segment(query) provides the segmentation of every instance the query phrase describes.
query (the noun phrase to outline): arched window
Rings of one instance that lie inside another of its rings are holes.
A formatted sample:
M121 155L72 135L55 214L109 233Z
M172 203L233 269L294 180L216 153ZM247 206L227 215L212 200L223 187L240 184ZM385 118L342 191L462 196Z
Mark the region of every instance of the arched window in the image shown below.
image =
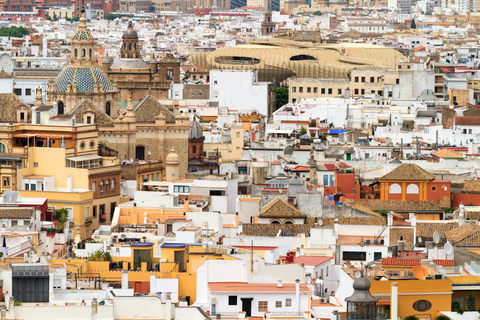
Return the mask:
M404 240L403 235L401 235L399 240L402 241Z
M78 49L75 48L75 52L74 50L75 54L75 59L79 58L78 57Z
M113 178L111 181L111 190L115 190L115 181Z
M196 146L193 146L192 151L193 149L193 154L196 154Z
M134 48L136 51L137 48L136 43L134 43Z
M58 104L58 114L64 114L64 103L61 101L59 101Z
M83 57L84 59L86 54L85 49L82 49L82 59Z
M271 220L271 224L279 224L281 223L277 220L273 220L272 222Z
M290 220L288 220L283 223L285 224L292 224L294 223Z
M111 106L110 102L107 102L105 108L105 113L110 116L111 114Z
M419 194L419 187L415 184L410 184L407 186L406 193L409 194Z
M128 48L130 51L131 49L131 43L129 43Z
M107 191L111 190L109 188L109 182L110 181L106 180L105 185L105 190Z
M104 191L104 185L103 181L100 181L100 193L103 193Z
M203 149L201 145L200 148L200 152L199 150L200 156L203 152Z
M0 153L5 153L7 152L5 144L0 142Z
M389 189L389 193L392 194L400 194L402 193L401 186L398 184L393 184L391 185L390 185Z
M92 49L89 49L89 58L92 59Z

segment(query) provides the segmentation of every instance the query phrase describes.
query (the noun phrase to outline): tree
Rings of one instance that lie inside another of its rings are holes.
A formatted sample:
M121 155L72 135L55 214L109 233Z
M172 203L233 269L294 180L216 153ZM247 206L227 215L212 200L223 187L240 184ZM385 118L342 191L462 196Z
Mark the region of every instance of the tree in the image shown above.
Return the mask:
M0 30L0 37L16 37L21 38L31 33L31 30L21 27L12 26L10 27L1 27Z
M58 228L61 230L63 230L65 226L65 224L68 220L68 218L69 214L67 209L63 208L61 209L56 210L56 214L58 219Z
M403 319L405 320L419 320L419 318L413 315L409 316L408 316Z
M440 315L436 317L435 320L449 320L451 319L447 316L443 315Z
M410 27L412 29L416 29L416 26L415 19L412 19L412 21Z
M313 15L317 16L321 16L323 14L319 11L315 11L314 13L313 11Z
M107 14L103 17L107 20L115 20L117 18L121 18L121 15L117 14L109 13Z
M276 90L276 109L278 109L288 103L289 93L288 88L284 87L277 87Z
M305 134L307 134L307 129L303 126L301 126L300 131L300 136L301 136Z

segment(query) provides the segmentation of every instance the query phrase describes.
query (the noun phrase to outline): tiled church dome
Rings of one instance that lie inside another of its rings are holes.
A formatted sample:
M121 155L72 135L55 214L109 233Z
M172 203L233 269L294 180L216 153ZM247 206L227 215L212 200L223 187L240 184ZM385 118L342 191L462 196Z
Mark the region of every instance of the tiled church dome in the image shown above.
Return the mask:
M95 86L97 83L104 92L115 92L108 78L100 68L95 66L76 66L68 65L60 72L55 81L55 85L54 92L67 92L69 82L72 86L75 82L77 92L95 92Z

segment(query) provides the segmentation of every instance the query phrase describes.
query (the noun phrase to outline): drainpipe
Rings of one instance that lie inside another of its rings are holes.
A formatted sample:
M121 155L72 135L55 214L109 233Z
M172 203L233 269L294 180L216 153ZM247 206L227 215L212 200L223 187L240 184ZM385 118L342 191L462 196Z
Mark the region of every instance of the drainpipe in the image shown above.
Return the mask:
M397 282L393 282L391 285L391 320L397 320L398 318L398 286Z
M299 314L301 310L300 309L300 280L298 279L295 280L296 286L296 295L297 307L297 311Z

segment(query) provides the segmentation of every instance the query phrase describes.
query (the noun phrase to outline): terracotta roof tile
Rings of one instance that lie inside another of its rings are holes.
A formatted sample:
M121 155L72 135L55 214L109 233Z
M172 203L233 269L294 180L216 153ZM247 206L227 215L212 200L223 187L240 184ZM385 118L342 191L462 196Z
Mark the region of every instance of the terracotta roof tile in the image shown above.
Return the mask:
M437 223L433 222L427 222L417 221L416 226L416 233L417 237L421 237L427 239L433 238L434 231L438 232L441 238L446 238L446 232L454 229L458 227L458 222L450 222L446 223L440 222Z
M477 126L480 125L480 117L469 117L464 116L460 117L455 117L454 120L455 125Z
M406 163L401 165L395 169L378 179L381 180L408 181L430 181L434 179L434 175L428 172L415 164Z
M359 204L364 205L375 211L384 210L392 211L397 212L404 212L408 211L412 212L433 211L443 211L441 201L433 201L411 200L355 200L355 203Z
M0 218L5 219L29 219L33 216L33 212L31 208L0 208Z
M480 226L474 222L470 222L465 224L464 225L454 229L447 232L446 233L447 238L455 244L458 245L473 245L475 246L480 245Z
M287 203L283 198L277 198L265 206L261 208L261 212L259 216L261 218L305 218L306 216L305 214L293 206Z
M282 287L278 287L278 283L257 283L235 282L210 282L208 285L211 292L225 292L229 293L240 292L296 292L296 284L287 283L283 283ZM311 291L305 283L300 284L300 292L309 292Z
M382 264L385 265L407 266L414 266L421 265L421 260L423 259L411 258L382 258ZM440 266L455 266L454 260L452 259L433 259L432 262Z
M480 193L480 181L476 180L465 180L462 188L462 192L471 192Z

